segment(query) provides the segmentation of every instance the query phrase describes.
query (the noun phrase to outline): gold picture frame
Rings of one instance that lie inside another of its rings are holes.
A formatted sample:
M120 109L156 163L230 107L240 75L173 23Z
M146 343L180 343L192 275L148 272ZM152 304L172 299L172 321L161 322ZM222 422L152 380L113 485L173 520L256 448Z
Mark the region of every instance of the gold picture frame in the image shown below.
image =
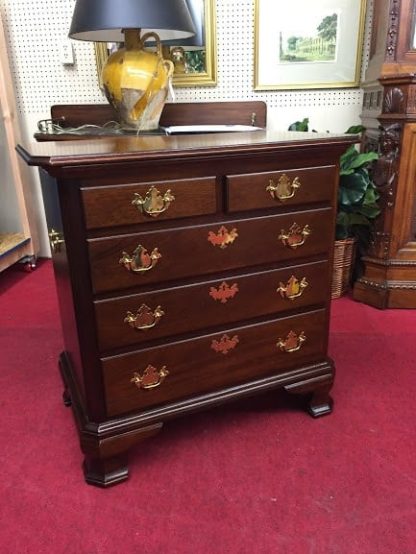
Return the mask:
M360 81L366 10L366 0L296 0L288 4L285 0L255 0L255 53L254 90L279 90L353 88L359 87ZM302 18L298 18L300 13L304 14Z
M215 0L186 0L193 2L199 2L203 3L203 9L204 17L202 33L204 40L203 54L205 67L203 71L182 73L174 73L173 80L173 86L178 87L207 86L216 86L217 82L216 55L216 9ZM102 88L101 75L103 67L111 52L111 43L95 43L95 52L97 72L100 88ZM186 44L182 48L187 52Z

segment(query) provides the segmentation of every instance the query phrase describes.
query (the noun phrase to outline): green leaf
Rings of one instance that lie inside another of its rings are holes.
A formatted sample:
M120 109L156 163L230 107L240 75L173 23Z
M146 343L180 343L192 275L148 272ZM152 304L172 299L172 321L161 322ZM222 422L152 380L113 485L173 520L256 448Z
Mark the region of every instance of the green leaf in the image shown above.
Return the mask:
M365 205L363 204L360 209L360 213L362 214L369 219L373 220L374 219L382 212L376 204L369 204Z
M368 176L357 171L349 175L344 175L340 177L340 184L338 196L338 201L341 206L351 206L357 204L362 204L369 182Z
M340 158L340 175L346 175L350 174L354 170L365 166L379 157L377 153L373 152L369 152L363 153L358 152L354 145L351 145L346 152L343 153Z
M368 152L364 153L359 153L356 157L355 159L351 160L351 164L350 167L354 169L359 168L368 164L373 161L378 159L379 155L375 152Z
M365 195L363 204L366 205L374 205L376 204L378 199L379 199L379 194L378 192L370 182L370 186L368 186Z
M301 121L297 121L291 124L288 129L290 131L296 131L307 132L309 127L309 118L305 118Z
M359 134L365 131L365 127L362 125L354 125L356 126L351 126L347 129L346 134Z
M340 157L340 174L349 170L352 163L355 158L357 157L358 153L354 145L351 145Z

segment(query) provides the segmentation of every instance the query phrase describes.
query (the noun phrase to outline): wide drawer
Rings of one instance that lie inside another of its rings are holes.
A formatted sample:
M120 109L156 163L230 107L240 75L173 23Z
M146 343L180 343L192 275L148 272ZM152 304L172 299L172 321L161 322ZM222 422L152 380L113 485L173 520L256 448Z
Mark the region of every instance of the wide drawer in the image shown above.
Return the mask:
M337 174L335 166L324 166L326 167L305 168L283 171L227 176L228 212L234 212L255 209L275 208L325 202L331 203L333 199Z
M303 364L321 360L325 357L327 330L327 313L324 309L303 314L248 326L228 329L224 332L213 334L142 350L133 353L102 359L108 417L136 410L140 410L172 401L234 385L276 373L282 373Z
M333 240L333 217L331 208L323 209L239 220L229 220L212 224L178 228L105 238L92 239L88 240L93 288L96 293L139 286L148 283L155 283L193 276L209 274L244 267L289 260L325 253L331 249Z
M328 262L322 261L249 274L235 274L225 279L213 280L185 286L158 290L115 299L96 301L95 306L99 347L102 351L136 344L155 339L236 322L252 318L275 314L292 309L321 304L325 301L327 288L324 284L328 279Z
M216 193L216 177L205 177L207 178L190 179L143 183L102 187L82 188L81 192L87 229L110 227L140 223L155 220L163 220L215 213L217 208Z

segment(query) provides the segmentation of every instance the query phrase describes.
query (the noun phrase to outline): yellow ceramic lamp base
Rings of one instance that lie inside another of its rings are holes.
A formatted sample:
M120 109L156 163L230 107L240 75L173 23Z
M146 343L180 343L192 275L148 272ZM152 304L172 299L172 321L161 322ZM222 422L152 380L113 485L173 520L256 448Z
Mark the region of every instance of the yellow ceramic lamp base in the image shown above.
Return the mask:
M147 33L140 38L140 30L125 30L125 47L118 50L109 57L103 69L102 78L105 93L108 100L120 116L121 122L129 127L139 130L152 130L158 128L160 118L168 93L169 80L171 79L174 69L173 62L163 59L160 39L156 33ZM152 52L145 49L145 41L152 37L156 42L158 52Z

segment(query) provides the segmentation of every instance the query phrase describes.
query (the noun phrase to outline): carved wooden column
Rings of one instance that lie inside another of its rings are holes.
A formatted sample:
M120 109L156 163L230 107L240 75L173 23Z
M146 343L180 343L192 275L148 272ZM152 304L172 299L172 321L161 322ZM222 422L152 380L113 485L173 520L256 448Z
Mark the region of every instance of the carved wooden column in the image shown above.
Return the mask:
M355 299L380 308L416 308L416 187L415 183L416 159L415 141L416 125L416 50L414 41L415 11L416 0L377 0L375 6L372 45L369 65L364 86L364 104L362 119L367 129L365 138L366 148L378 150L380 157L374 168L373 177L379 191L382 212L377 222L374 241L368 255L364 258L365 268L364 274L355 284L353 294Z

